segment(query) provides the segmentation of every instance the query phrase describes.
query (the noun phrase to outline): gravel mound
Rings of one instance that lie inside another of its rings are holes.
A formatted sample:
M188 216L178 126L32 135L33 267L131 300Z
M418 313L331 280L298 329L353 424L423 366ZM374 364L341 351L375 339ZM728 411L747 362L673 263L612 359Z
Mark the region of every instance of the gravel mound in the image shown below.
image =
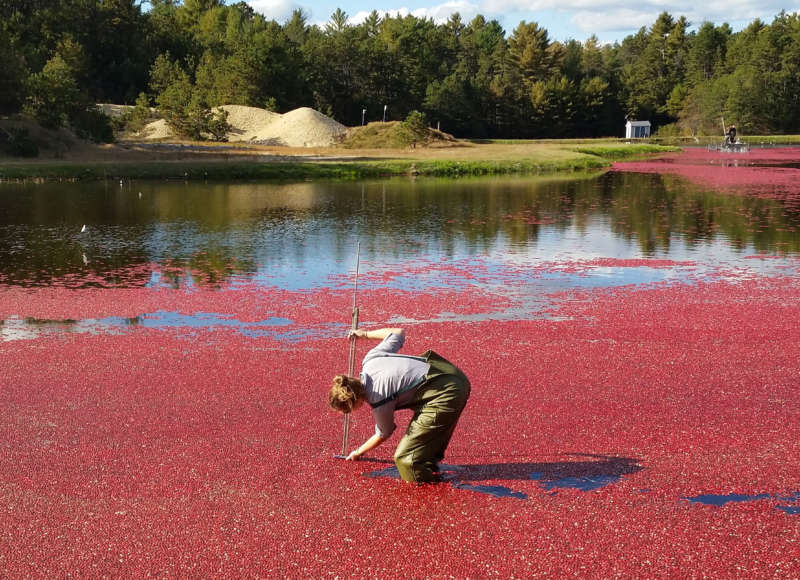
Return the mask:
M97 107L101 110L100 111L109 117L114 118L121 117L126 113L134 109L134 106L126 105L120 105L105 103L97 103Z
M332 145L341 140L347 133L347 127L311 108L305 107L296 109L282 115L259 108L236 105L223 105L222 109L228 112L228 119L231 129L226 136L229 142L247 142L257 144L297 147L323 147ZM160 119L145 126L138 136L147 140L167 139L176 136L164 120Z
M307 107L302 107L282 115L251 140L255 143L296 147L330 146L345 135L348 130L345 126L317 111Z
M145 125L137 135L139 137L146 140L154 140L171 138L175 136L173 131L164 119L160 119Z
M280 114L272 112L260 108L238 105L224 105L220 108L228 113L228 122L232 128L227 135L228 140L232 142L237 141L251 141L259 138L259 135L263 134L272 123L281 117Z

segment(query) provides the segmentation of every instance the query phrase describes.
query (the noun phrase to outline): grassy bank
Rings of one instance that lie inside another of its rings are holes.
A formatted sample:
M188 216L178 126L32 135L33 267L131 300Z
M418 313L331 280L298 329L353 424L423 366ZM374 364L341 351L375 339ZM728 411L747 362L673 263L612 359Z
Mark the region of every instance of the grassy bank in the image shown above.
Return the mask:
M325 179L348 180L406 175L435 176L449 176L533 174L601 169L618 159L644 156L676 150L671 147L604 143L595 145L512 143L508 144L471 144L451 148L383 151L357 151L334 148L315 151L312 157L306 152L244 149L233 154L209 155L207 148L195 155L183 151L180 159L158 160L156 152L149 158L109 160L100 162L87 159L49 161L0 161L0 180L39 179L52 180L147 179L214 180L292 180Z
M611 144L581 145L573 149L577 152L595 156L601 159L613 161L658 154L666 152L679 150L679 147L651 144L626 144Z

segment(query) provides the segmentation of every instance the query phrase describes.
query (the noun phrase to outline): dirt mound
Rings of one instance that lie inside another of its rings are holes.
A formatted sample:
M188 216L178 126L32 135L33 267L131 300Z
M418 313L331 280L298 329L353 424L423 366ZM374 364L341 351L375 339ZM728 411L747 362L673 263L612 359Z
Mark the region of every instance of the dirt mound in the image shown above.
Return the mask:
M223 105L220 108L228 113L227 120L231 127L230 131L227 134L228 141L252 141L260 138L259 136L264 133L271 124L281 117L281 115L264 109L253 107L238 105Z
M105 103L97 103L96 107L97 106L100 110L104 114L111 118L116 118L121 117L132 110L136 107L129 105L120 105Z
M228 122L231 128L226 137L229 142L247 142L257 144L297 147L319 147L330 146L341 140L347 132L347 128L343 125L315 110L307 107L299 108L282 115L259 108L237 105L225 105L220 108L228 113ZM147 140L167 139L175 137L174 133L163 119L147 124L137 137Z
M164 119L160 119L147 124L143 128L136 136L142 139L149 140L154 140L165 139L175 137L175 133L174 132Z
M347 130L345 126L317 111L307 107L302 107L282 115L251 140L253 143L299 147L329 146L335 143L346 134Z
M342 140L342 145L346 148L360 149L405 148L411 144L401 121L392 121L384 122L376 121L363 126L353 127L348 130L347 134ZM426 136L416 144L421 147L437 148L461 146L460 142L451 135L435 129L429 128Z
M19 139L34 147L30 150L30 155L21 155L26 156L52 157L61 158L71 152L82 151L93 146L81 140L68 128L48 129L41 126L35 121L26 115L15 115L9 118L0 118L0 156L5 155L7 149L16 150L12 143ZM11 156L19 156L20 152L11 152Z

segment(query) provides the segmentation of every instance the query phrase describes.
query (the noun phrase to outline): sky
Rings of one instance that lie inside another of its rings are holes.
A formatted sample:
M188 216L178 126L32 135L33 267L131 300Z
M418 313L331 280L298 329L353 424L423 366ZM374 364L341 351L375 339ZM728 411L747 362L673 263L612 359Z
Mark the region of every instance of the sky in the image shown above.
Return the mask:
M463 22L468 22L477 14L499 21L509 36L521 21L535 22L546 29L552 41L578 40L583 42L593 34L603 43L619 42L643 26L648 27L653 24L660 13L667 11L675 18L684 15L694 30L706 20L718 25L726 22L737 32L759 17L769 24L782 9L791 14L800 10L800 0L791 0L797 4L787 4L779 0L708 0L702 2L692 0L450 0L247 0L248 4L258 12L281 23L287 20L294 9L301 8L309 17L309 23L323 25L337 8L341 8L350 18L352 24L360 23L372 11L431 18L438 23L444 22L454 12L460 13Z

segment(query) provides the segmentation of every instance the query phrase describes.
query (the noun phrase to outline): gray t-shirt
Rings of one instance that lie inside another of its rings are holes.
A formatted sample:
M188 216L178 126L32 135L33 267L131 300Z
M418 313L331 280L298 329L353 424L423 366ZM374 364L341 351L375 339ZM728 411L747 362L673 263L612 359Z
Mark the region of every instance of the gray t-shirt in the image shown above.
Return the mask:
M412 399L415 389L411 388L422 383L431 366L421 358L402 355L391 356L402 348L404 341L403 335L390 334L365 355L362 364L361 380L365 388L367 401L372 405L383 401L400 393L398 396L372 409L376 425L376 433L384 439L390 437L396 427L393 418L395 408L401 408Z

